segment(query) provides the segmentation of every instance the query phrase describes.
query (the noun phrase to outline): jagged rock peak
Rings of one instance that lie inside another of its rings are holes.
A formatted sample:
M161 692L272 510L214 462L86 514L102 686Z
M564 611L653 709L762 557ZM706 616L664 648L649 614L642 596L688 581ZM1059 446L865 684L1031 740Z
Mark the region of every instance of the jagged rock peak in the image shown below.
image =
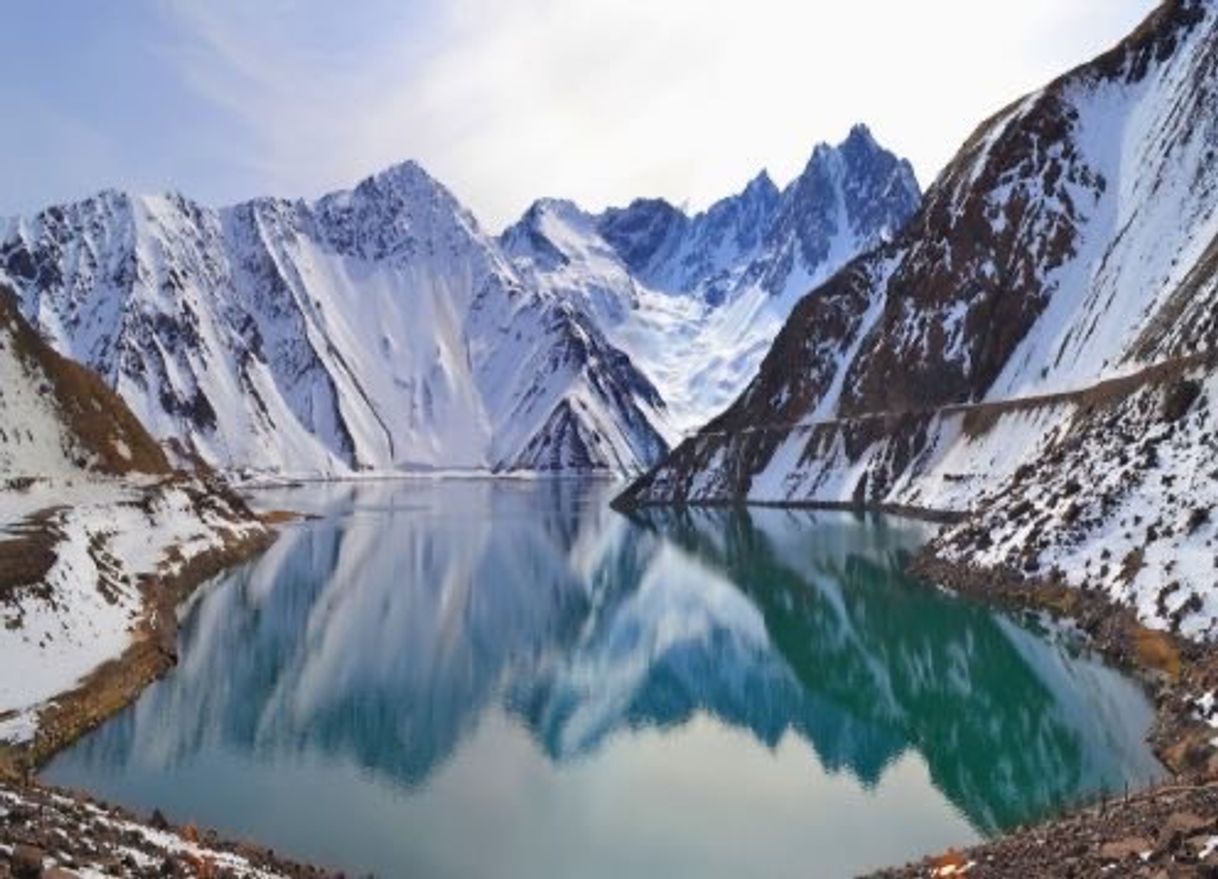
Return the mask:
M768 170L763 168L746 186L739 195L740 198L751 200L767 200L771 198L775 198L780 194L780 190L774 182Z

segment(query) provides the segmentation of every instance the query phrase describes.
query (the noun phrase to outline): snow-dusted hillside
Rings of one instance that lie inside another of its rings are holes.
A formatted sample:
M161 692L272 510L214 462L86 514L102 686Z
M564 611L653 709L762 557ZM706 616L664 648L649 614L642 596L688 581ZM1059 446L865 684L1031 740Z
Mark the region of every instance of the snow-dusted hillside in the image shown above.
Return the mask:
M691 217L662 200L643 200L593 216L567 201L540 200L501 239L523 277L564 300L579 303L616 346L624 350L657 387L668 405L671 423L680 431L700 426L730 403L753 377L766 350L799 299L857 255L893 237L918 208L920 193L910 165L878 145L866 127L859 125L838 147L818 146L800 176L780 191L764 171L738 193Z
M113 660L150 631L152 617L161 598L160 578L177 578L206 555L228 553L242 543L257 544L266 539L265 527L229 493L182 474L171 474L164 452L100 378L51 351L19 314L9 291L0 288L0 775L4 770L4 744L33 738L44 712L53 708L49 701L75 688L102 663ZM75 721L62 720L61 731Z
M21 317L12 291L0 285L0 478L6 481L74 477L87 474L117 476L133 473L167 475L170 469L164 453L110 389L97 376L77 364L53 353Z
M522 283L511 265L451 194L413 163L404 163L314 203L263 199L215 211L177 195L139 197L113 191L10 223L0 242L0 269L21 293L23 311L58 350L97 369L155 434L218 466L301 473L343 473L355 469L432 468L635 469L663 453L664 404L651 384L578 308Z
M1111 51L1006 108L981 126L928 192L923 207L898 240L856 261L797 306L752 383L730 409L630 490L626 503L732 499L907 505L976 513L971 522L948 533L941 545L958 559L1103 585L1118 600L1134 602L1144 618L1196 634L1216 630L1218 595L1212 584L1218 480L1212 472L1215 316L1218 312L1218 103L1218 10L1210 0L1167 0L1139 29Z

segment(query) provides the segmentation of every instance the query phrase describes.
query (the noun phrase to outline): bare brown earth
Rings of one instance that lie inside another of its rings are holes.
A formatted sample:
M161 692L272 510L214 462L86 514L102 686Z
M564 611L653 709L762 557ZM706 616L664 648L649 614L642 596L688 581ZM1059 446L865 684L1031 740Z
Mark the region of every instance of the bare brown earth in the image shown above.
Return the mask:
M85 456L78 462L82 468L110 475L137 473L167 475L171 469L164 451L112 389L93 371L58 354L19 315L11 289L0 285L0 328L7 329L16 353L25 362L31 373L45 377L43 393L53 399L69 433Z
M310 517L295 511L279 510L271 510L259 514L259 518L265 525L272 526L287 524L305 519Z
M17 589L36 588L43 580L55 561L56 555L54 549L60 538L52 523L56 510L51 507L32 516L20 525L10 528L0 539L0 602L4 601Z
M132 702L147 685L161 677L176 664L177 605L199 585L224 570L266 549L275 538L270 532L260 532L251 537L232 536L223 547L205 552L193 558L175 575L150 578L140 584L145 596L146 609L133 634L132 642L121 656L100 666L77 688L60 696L39 714L39 729L33 741L22 748L0 748L0 777L27 779L53 755L102 723Z

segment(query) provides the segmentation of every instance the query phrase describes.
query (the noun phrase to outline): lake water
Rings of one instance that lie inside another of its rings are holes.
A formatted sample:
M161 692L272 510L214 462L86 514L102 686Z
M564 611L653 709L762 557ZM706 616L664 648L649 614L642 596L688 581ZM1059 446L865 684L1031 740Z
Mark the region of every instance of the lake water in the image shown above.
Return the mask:
M925 527L902 520L776 509L648 511L627 518L606 508L614 486L579 482L407 481L297 489L258 497L260 505L315 512L320 519L291 526L266 555L214 582L184 614L180 666L130 708L54 760L43 777L123 804L263 842L290 856L384 877L839 876L963 844L1101 792L1145 784L1159 770L1143 740L1153 713L1141 690L1058 633L951 596L901 575L902 564L926 537Z

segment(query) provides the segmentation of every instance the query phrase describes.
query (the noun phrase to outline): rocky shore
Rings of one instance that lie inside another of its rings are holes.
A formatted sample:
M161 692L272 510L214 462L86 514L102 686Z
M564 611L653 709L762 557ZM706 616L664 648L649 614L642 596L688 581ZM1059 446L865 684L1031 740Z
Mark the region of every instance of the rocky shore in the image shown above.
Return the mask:
M1027 877L1145 877L1151 879L1218 876L1218 784L1172 785L1100 804L1061 819L1021 830L980 846L962 851L949 851L903 867L880 871L873 876L888 879L965 876L975 879L1023 879Z
M216 485L214 497L199 495L193 501L235 519L232 529L216 529L220 538L206 549L183 552L170 547L166 564L137 583L144 607L131 632L130 644L120 655L101 665L70 691L57 695L37 712L35 732L28 740L0 745L0 879L96 879L100 877L184 877L269 879L330 876L326 871L288 861L257 845L222 841L216 834L191 827L172 828L159 813L143 819L121 809L101 805L85 794L50 789L32 781L33 774L55 754L132 702L147 685L167 672L176 664L177 609L203 582L265 550L277 536L272 527L295 518L291 514L275 513L258 516L224 486ZM36 545L57 543L61 536L42 534L39 523L51 529L51 519L34 517L22 537Z
M288 861L257 845L223 841L216 834L191 827L172 827L158 814L142 820L123 810L99 804L84 795L61 792L38 786L13 786L0 782L0 879L96 879L104 877L234 879L319 879L335 875L317 868Z
M937 853L918 862L874 874L879 877L937 877L1124 876L1166 877L1218 876L1218 731L1214 726L1214 694L1218 689L1218 649L1141 625L1132 609L1116 605L1101 591L1076 588L1048 578L1028 578L1015 571L997 571L945 561L934 554L933 546L916 558L911 568L916 575L957 592L999 607L1045 611L1078 626L1111 662L1143 680L1155 703L1156 719L1149 741L1172 778L1165 785L1098 803L1061 818L1020 830L966 850Z

